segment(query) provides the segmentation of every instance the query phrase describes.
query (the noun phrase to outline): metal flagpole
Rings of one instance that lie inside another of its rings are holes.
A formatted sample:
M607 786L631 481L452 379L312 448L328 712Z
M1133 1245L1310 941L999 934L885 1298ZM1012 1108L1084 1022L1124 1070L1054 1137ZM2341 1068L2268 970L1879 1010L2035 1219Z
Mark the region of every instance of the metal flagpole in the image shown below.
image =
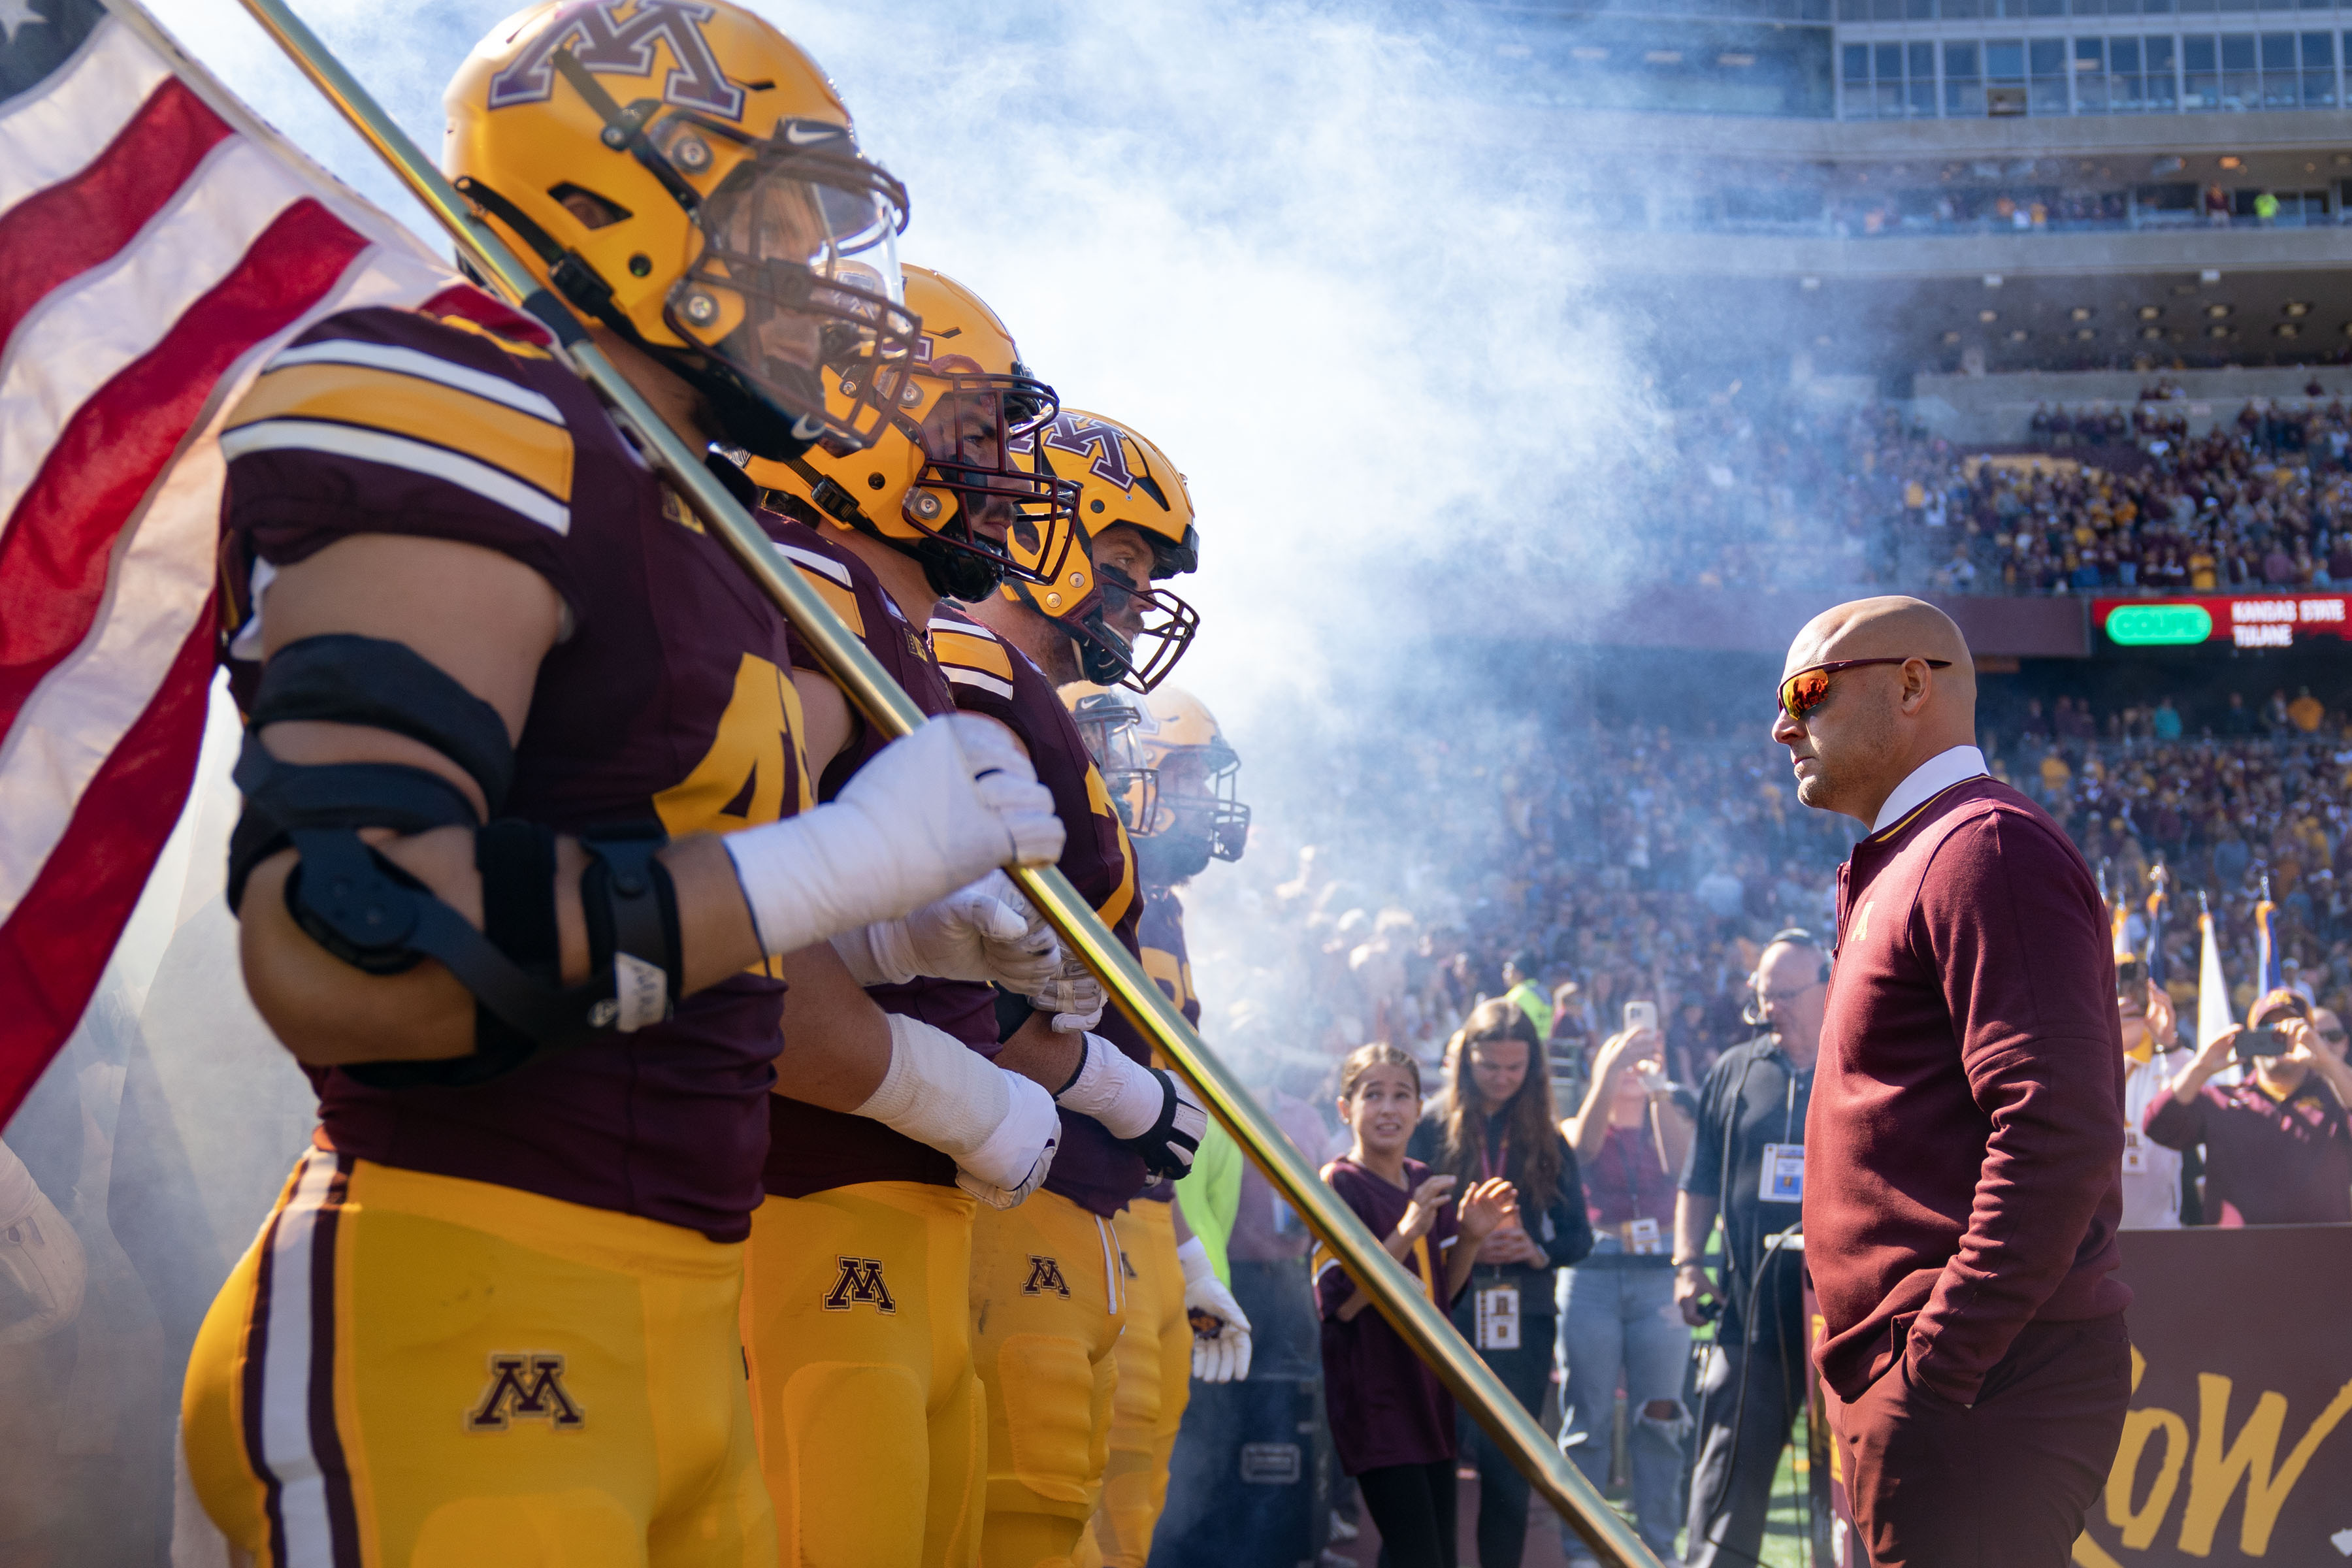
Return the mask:
M1117 1006L1189 1081L1319 1240L1330 1247L1382 1313L1545 1498L1612 1568L1658 1568L1635 1531L1592 1489L1400 1265L1325 1183L1055 868L1011 868L1008 873L1062 939L1100 977ZM651 459L788 619L863 714L887 735L904 736L927 718L778 552L764 532L589 337L571 310L535 280L407 135L282 0L240 0L250 14L447 230L465 257L492 285L557 333L573 366L618 419L640 437Z

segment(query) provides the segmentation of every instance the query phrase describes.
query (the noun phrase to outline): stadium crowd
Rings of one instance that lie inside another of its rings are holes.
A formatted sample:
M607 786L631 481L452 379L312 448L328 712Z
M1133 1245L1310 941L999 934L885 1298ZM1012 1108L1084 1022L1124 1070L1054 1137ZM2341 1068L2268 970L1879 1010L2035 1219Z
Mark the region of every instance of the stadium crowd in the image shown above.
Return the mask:
M1763 398L1722 397L1676 416L1674 447L1682 456L1654 478L1660 529L1647 569L1717 587L1880 586L1945 593L2046 594L2141 589L2168 592L2341 585L2352 577L2352 414L2315 378L2303 406L2254 399L2211 434L2194 435L2168 385L2150 386L2137 405L2039 408L2029 430L2036 450L1985 454L1930 434L1893 405L1869 405L1836 414Z
M1641 1133L1643 1074L1681 1116L1699 1114L1717 1058L1758 1037L1750 978L1776 936L1799 927L1827 942L1836 874L1854 826L1802 806L1780 752L1720 725L1579 722L1454 723L1451 734L1505 735L1470 749L1435 725L1387 731L1346 760L1350 784L1313 847L1278 846L1246 894L1248 942L1199 956L1217 979L1210 1037L1241 1058L1294 1137L1321 1131L1317 1161L1362 1156L1362 1129L1332 1115L1344 1077L1394 1046L1417 1062L1426 1114L1414 1150L1434 1150L1485 1040L1502 1040L1494 1008L1524 1008L1547 1047L1550 1113L1568 1120L1593 1226L1567 1266L1556 1320L1543 1281L1521 1289L1538 1364L1559 1352L1555 1415L1574 1429L1607 1432L1611 1391L1626 1389L1626 1448L1612 1469L1606 1447L1570 1450L1597 1484L1618 1483L1647 1541L1667 1562L1742 1561L1731 1544L1710 1557L1695 1532L1674 1556L1684 1516L1670 1474L1686 1472L1722 1413L1681 1387L1692 1330L1654 1321L1675 1279L1608 1253L1632 1225L1671 1226L1687 1132L1622 1165L1656 1178L1627 1194L1592 1173L1618 1170L1592 1128L1595 1106ZM2352 1008L2352 903L2336 873L2352 831L2352 712L2307 692L2194 692L2109 710L2067 695L2041 699L1992 688L1979 734L1991 767L2061 822L2106 883L2133 952L2146 953L2158 868L2169 896L2161 930L2163 1002L2123 1006L2127 1047L2147 1034L2172 1041L2137 1073L2131 1112L2165 1221L2230 1225L2317 1193L2340 1207L2352 1139L2332 1135L2310 1150L2226 1068L2230 1040L2197 1052L2200 895L2215 916L2233 1018L2269 1023L2299 1005L2315 1039L2339 1046ZM1595 1363L1570 1309L1596 1289L1633 1294L1664 1347ZM1479 1562L1517 1563L1498 1543L1525 1531L1525 1503L1482 1474ZM1622 1037L1628 1002L1656 1003L1664 1049L1633 1074ZM2289 1000L2258 994L2257 909L2267 892ZM1545 1409L1540 1379L1517 1351L1488 1355L1532 1409ZM1774 1464L1765 1463L1731 1538L1759 1529ZM1203 893L1203 924L1228 926L1236 906ZM2274 1097L2320 1091L2280 1067ZM1815 959L1801 937L1792 976L1810 977ZM2341 1126L2323 1094L2314 1113Z
M1556 1085L1583 1078L1587 1048L1617 1029L1627 1000L1659 1002L1675 1082L1696 1083L1717 1053L1753 1034L1739 1017L1748 976L1764 939L1791 925L1822 931L1852 826L1801 805L1779 752L1742 736L1588 722L1520 729L1474 762L1456 742L1432 734L1368 749L1358 783L1315 846L1296 850L1295 875L1272 889L1250 953L1228 955L1233 1034L1244 1049L1272 1047L1270 1019L1305 1019L1286 1032L1302 1067L1328 1066L1371 1039L1403 1045L1434 1068L1445 1041L1478 1000L1533 981L1551 1007ZM2352 1005L2352 889L2338 883L2338 859L2352 872L2352 714L2301 689L2183 705L2170 698L2100 713L2069 697L1990 702L1981 737L1992 769L2049 809L2128 906L2132 944L2144 947L2150 873L2168 868L2167 977L2183 1017L2194 1017L2198 895L2210 900L2239 1017L2254 1002L2254 910L2266 878L2277 911L2274 930L2296 984L2325 1006ZM1398 813L1429 826L1413 836L1411 864L1394 865ZM1318 1103L1310 1073L1286 1081Z

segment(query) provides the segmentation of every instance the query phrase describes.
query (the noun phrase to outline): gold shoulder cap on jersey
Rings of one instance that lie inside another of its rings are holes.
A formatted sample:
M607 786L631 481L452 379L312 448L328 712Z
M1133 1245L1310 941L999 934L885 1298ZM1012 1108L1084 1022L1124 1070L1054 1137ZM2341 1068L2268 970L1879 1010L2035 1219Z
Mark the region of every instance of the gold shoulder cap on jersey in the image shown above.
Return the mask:
M528 386L413 347L330 338L289 349L274 358L233 412L220 442L228 459L264 451L307 450L401 468L456 485L558 533L568 533L574 449L562 410L552 400Z
M437 315L430 318L441 326L468 333L489 342L503 352L520 358L551 362L553 355L543 347L502 334L477 321L457 315Z
M854 579L848 568L824 553L793 543L780 543L778 549L796 566L803 579L833 610L853 635L864 639L866 629L854 586Z
M999 697L1012 696L1013 672L1009 651L992 631L974 621L934 616L928 625L935 660L951 682L975 687Z

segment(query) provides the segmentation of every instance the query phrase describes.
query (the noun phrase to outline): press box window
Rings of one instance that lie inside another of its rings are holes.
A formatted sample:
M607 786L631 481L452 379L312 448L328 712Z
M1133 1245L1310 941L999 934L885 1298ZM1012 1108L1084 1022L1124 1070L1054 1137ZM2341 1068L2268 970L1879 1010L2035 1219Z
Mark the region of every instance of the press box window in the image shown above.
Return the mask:
M1980 66L1980 47L1973 42L1956 42L1944 45L1945 106L1948 116L1982 116L1986 110L1985 90Z

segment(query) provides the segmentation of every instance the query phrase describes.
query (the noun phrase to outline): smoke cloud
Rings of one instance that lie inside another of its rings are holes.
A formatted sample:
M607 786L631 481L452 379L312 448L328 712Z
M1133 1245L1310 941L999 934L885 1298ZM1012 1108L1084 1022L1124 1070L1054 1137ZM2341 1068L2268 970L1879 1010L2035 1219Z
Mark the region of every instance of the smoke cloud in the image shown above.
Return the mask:
M834 74L870 152L908 184L915 215L902 255L966 280L998 310L1066 405L1121 417L1154 437L1187 474L1203 530L1202 572L1177 585L1203 613L1203 633L1178 678L1223 720L1264 830L1249 862L1211 869L1193 929L1213 1041L1246 989L1259 1023L1280 1003L1280 976L1242 985L1238 959L1273 914L1271 889L1319 831L1329 762L1396 717L1399 691L1423 706L1467 696L1470 674L1442 651L1465 581L1551 579L1602 602L1630 569L1634 525L1594 476L1644 458L1662 427L1619 325L1594 303L1589 253L1562 158L1532 121L1497 104L1469 48L1418 19L1349 5L1030 1L994 8L887 1L761 7ZM205 1303L263 1214L305 1133L306 1088L244 1002L217 869L232 804L224 731L207 750L203 793L90 1020L9 1136L89 1246L94 1295L55 1392L114 1357L114 1447L61 1456L27 1484L95 1500L127 1476L142 1504L97 1511L68 1557L97 1561L170 1518L169 1436L179 1368ZM196 56L314 157L441 245L420 210L242 13L214 0L156 0L152 9ZM442 83L505 6L307 0L300 11L428 152L438 152ZM113 1135L120 1116L151 1146L134 1161ZM1233 954L1237 990L1221 1000L1220 954Z

